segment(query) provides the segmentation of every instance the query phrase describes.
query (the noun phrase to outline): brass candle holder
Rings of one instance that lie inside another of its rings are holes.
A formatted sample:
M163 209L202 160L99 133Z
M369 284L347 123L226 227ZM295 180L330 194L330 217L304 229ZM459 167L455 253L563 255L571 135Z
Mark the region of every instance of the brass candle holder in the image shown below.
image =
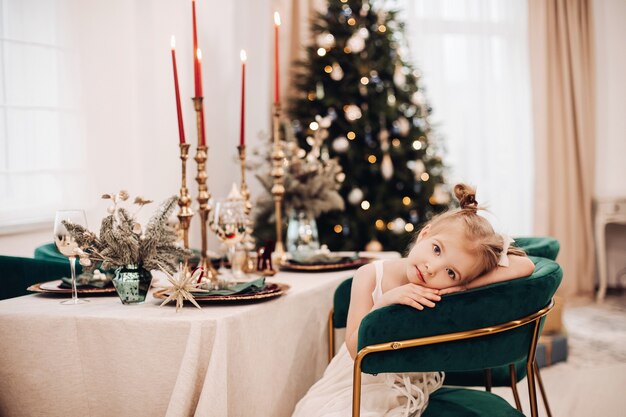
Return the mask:
M199 264L204 270L207 276L213 284L217 284L217 272L208 258L207 225L210 212L210 208L208 202L211 197L206 184L207 177L206 170L206 164L208 147L204 145L198 145L195 157L194 158L197 164L197 175L195 178L198 185L198 193L197 200L199 204L198 208L201 225L201 259ZM203 136L203 97L192 97L196 114L198 138L198 143L200 144Z
M239 156L241 172L241 182L240 191L244 200L244 204L246 217L246 233L242 243L245 251L244 272L248 273L256 271L255 264L250 262L249 251L255 250L255 244L253 236L252 238L253 230L253 222L251 216L252 208L252 204L250 200L250 193L247 186L245 175L246 168L245 161L246 160L245 145L240 145L237 147Z
M181 175L181 185L179 197L178 199L179 211L177 216L179 220L180 229L182 230L184 247L189 250L189 228L191 219L194 213L191 208L191 199L186 184L186 162L188 158L188 152L190 145L186 143L180 143Z
M252 208L252 204L250 200L250 194L247 185L245 175L246 168L245 163L246 158L245 145L237 146L239 156L241 173L241 181L240 192L244 198L245 204L245 212L248 217L251 213Z
M285 155L283 150L282 143L280 136L280 130L281 108L280 103L275 103L273 115L273 148L271 156L273 162L273 166L271 171L271 175L274 179L274 183L272 187L271 192L274 198L275 206L276 228L276 236L275 255L280 261L284 261L286 257L282 236L282 200L285 192L284 181L284 173L283 162Z

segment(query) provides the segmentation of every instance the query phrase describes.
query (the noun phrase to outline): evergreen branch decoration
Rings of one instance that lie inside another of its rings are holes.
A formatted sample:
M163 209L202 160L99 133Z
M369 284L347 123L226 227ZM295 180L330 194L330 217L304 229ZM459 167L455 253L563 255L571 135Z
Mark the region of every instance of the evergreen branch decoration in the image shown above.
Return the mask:
M119 201L126 201L129 196L125 190L117 194L103 194L102 199L112 199L114 205L108 208L109 214L102 219L99 237L94 233L81 226L67 222L63 222L71 236L75 239L82 252L80 258L85 270L92 270L98 266L105 270L120 268L129 265L140 265L149 270L163 268L171 274L177 270L179 261L185 257L191 255L189 251L177 245L177 236L173 228L168 225L168 219L176 205L178 197L173 196L164 201L150 219L143 234L141 226L129 212L124 207L118 207ZM139 208L151 202L138 196L134 202Z
M329 211L340 211L344 209L344 203L339 192L344 175L341 167L337 160L329 157L325 142L328 136L327 128L330 124L330 119L318 118L317 122L319 127L308 139L307 147L310 148L308 152L302 147L298 143L288 120L283 120L285 163L283 206L286 214L304 211L314 218ZM258 209L256 220L255 231L263 233L264 229L270 224L274 222L274 202L271 192L273 184L273 179L270 174L271 166L271 146L265 146L265 152L253 151L257 161L251 162L248 168L256 171L255 176L267 192L260 196L257 202Z

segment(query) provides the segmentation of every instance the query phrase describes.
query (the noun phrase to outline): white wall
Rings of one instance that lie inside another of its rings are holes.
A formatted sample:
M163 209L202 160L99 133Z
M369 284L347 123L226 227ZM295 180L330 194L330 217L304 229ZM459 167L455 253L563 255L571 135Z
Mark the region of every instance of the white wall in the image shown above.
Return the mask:
M186 137L191 145L187 184L192 195L196 195L196 164L192 159L196 142L195 114L191 99L193 91L191 1L167 0L158 1L142 0L69 0L59 3L67 6L69 26L65 28L70 45L80 57L79 86L84 140L88 142L86 159L90 172L90 187L79 192L88 193L92 204L85 207L90 227L96 230L108 204L100 199L100 194L127 189L133 197L139 194L158 203L180 189L180 167L177 122L169 36L176 35L178 69ZM269 0L252 1L240 0L233 1L203 0L197 2L198 43L203 52L203 79L207 144L209 148L207 165L208 187L213 197L226 196L232 183L241 181L236 148L239 140L240 73L239 50L247 49L247 144L249 149L260 145L257 134L269 131L271 92L273 6ZM0 254L31 257L35 247L51 240L52 222L33 230L0 235ZM199 247L199 225L195 217L191 231L192 245ZM248 182L255 192L258 185L249 173ZM154 208L155 203L142 213L145 219ZM283 62L283 74L288 66Z

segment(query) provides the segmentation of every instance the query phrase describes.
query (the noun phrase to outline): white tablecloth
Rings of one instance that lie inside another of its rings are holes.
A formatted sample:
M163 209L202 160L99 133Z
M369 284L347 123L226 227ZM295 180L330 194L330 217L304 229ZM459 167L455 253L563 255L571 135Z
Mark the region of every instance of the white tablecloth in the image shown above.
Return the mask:
M0 416L16 416L130 416L229 416L289 417L298 400L323 373L327 362L327 320L335 287L355 271L341 271L326 273L279 273L267 281L288 283L291 287L286 295L261 303L242 305L204 305L201 311L187 304L178 314L172 304L159 308L160 301L149 297L144 305L123 306L117 297L90 297L91 303L74 306L61 305L58 298L35 295L0 301Z

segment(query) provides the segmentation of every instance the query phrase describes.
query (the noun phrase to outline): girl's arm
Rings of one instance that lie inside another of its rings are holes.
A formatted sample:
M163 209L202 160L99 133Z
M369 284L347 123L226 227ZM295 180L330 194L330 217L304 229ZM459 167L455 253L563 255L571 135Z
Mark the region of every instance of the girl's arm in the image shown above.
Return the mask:
M384 292L381 298L374 304L372 294L375 287L375 267L372 263L358 269L353 279L346 331L346 345L353 360L357 353L358 330L363 317L371 311L382 307L394 304L403 304L421 310L425 307L435 307L435 302L440 301L439 290L423 287L412 283L396 286ZM401 262L395 264L390 261L386 264L391 274L386 277L393 282L394 271L403 273L405 265Z
M345 337L347 348L352 358L356 357L358 334L358 329L363 317L371 311L373 306L372 292L375 286L375 268L373 264L369 264L359 268L354 276L351 291L350 301L348 313Z
M483 286L498 282L524 277L531 275L534 271L535 265L527 256L508 255L509 263L508 267L499 266L493 270L475 279L464 285L456 286L444 289L441 290L440 294L442 295Z

